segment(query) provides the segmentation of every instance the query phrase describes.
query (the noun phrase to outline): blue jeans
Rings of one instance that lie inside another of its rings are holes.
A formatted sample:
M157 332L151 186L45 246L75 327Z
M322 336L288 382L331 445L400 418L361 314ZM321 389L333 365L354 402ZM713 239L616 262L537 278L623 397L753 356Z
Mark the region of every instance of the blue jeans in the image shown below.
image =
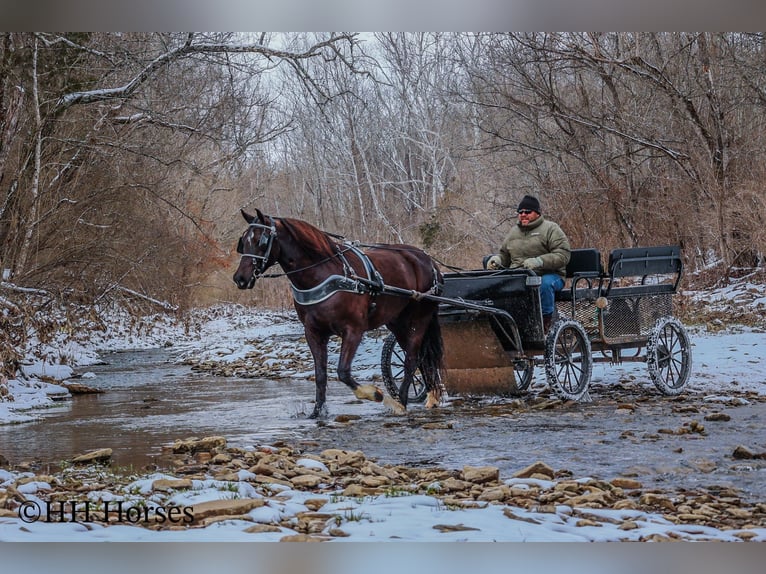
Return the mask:
M555 292L561 290L564 286L564 280L560 275L553 273L548 273L541 276L542 282L540 288L541 305L543 315L550 315L554 313L555 309Z

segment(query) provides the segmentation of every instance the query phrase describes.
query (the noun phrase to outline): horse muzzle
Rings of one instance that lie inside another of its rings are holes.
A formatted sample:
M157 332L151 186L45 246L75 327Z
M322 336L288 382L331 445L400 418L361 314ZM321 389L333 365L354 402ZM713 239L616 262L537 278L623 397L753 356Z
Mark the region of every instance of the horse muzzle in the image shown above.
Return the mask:
M240 290L251 289L254 287L257 278L255 274L252 274L248 276L243 275L239 273L234 273L233 280L237 286Z

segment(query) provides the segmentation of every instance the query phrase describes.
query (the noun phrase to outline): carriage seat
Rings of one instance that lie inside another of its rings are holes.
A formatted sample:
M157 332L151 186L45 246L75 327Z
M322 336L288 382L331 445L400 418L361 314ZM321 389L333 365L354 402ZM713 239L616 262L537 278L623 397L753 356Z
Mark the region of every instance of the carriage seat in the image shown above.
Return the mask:
M675 293L681 278L683 267L680 246L676 245L663 246L627 248L615 249L610 254L608 264L608 271L605 296L621 294L621 296L657 294L662 293Z
M594 248L571 249L570 259L566 269L566 287L556 293L556 301L571 301L575 296L575 292L579 289L592 290L594 295L598 297L601 283L604 277L604 269L602 263L600 251Z

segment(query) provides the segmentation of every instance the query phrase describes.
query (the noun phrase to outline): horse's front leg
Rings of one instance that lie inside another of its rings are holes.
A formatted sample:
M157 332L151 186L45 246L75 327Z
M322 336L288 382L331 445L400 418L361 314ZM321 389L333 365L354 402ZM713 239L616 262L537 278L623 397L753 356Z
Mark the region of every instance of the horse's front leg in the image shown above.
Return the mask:
M327 357L328 359L327 346L330 337L308 330L308 328L305 332L308 345L312 354L314 362L316 392L315 397L315 407L309 418L318 418L325 407L326 400L327 378Z
M373 385L359 385L352 375L351 371L351 367L353 360L362 338L363 332L358 332L354 331L345 334L342 339L340 356L338 366L338 376L341 381L354 391L355 396L360 399L370 400L378 402L383 401L383 394L381 390Z

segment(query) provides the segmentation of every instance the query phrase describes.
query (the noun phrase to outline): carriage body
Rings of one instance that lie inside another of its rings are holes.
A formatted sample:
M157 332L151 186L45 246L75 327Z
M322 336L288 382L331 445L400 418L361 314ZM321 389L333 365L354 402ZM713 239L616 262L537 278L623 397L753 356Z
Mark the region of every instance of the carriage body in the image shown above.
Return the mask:
M531 383L535 367L544 367L547 381L559 397L572 400L587 398L593 362L643 361L647 364L652 381L661 392L670 395L679 394L688 380L691 366L691 348L685 328L673 315L673 296L677 291L683 269L679 246L615 249L610 253L606 270L597 249L573 249L564 289L556 295L558 320L544 332L539 292L540 278L526 270L482 270L445 273L439 316L445 347L445 388L451 394L516 394L527 389ZM383 349L383 375L390 392L396 387L391 354L396 352L395 341L388 340ZM416 384L412 399L418 400Z

